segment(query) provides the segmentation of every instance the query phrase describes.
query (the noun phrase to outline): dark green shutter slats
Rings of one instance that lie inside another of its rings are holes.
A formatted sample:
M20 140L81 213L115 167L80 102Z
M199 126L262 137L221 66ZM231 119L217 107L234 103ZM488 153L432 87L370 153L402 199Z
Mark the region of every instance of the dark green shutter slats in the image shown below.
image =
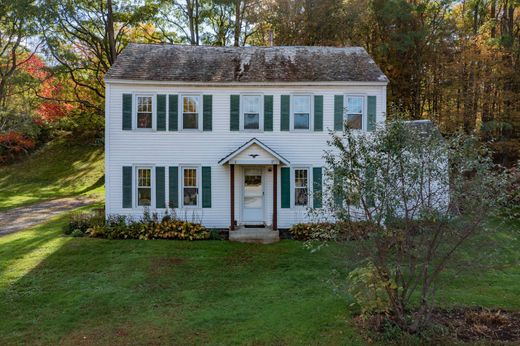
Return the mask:
M156 100L157 98L157 122L156 127L157 131L165 131L166 129L166 95L157 95Z
M264 131L273 131L273 96L271 95L268 95L264 96Z
M288 95L281 95L281 104L280 113L281 111L280 130L283 131L289 131L290 117L290 96Z
M168 117L169 117L168 122L168 127L169 131L178 131L178 95L169 95L168 102L169 100Z
M205 208L211 208L211 167L202 167L202 207Z
M123 167L122 168L122 204L123 208L132 208L132 167L130 166L125 166Z
M321 95L315 95L314 98L314 131L323 131L323 96Z
M239 131L240 111L240 95L230 95L230 131Z
M322 206L322 168L320 167L314 167L313 170L313 207L316 208L321 208Z
M132 98L133 98L132 94L123 94L122 98L122 129L125 130L131 130L132 128Z
M213 100L212 95L203 95L203 131L212 131L212 104L213 106L212 98Z
M281 170L281 208L290 208L290 168L286 167L282 167Z
M368 96L367 99L367 130L370 131L374 131L376 127L376 96Z
M179 184L178 175L178 171L179 171L178 167L172 167L169 167L169 207L172 208L178 208L179 206L179 191L178 182Z
M165 167L156 167L155 170L155 177L156 183L155 181L156 197L156 208L165 208L166 206L165 183Z
M344 99L343 95L335 95L334 98L334 130L337 131L343 131L343 123L344 103Z

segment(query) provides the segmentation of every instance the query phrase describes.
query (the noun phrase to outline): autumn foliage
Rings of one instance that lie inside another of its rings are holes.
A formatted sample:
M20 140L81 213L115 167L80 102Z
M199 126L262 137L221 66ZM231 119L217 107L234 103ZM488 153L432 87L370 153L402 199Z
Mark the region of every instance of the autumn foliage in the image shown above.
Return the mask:
M27 152L31 149L35 147L36 143L34 140L21 133L14 131L10 131L6 133L0 133L0 163L7 161L11 159L18 154Z

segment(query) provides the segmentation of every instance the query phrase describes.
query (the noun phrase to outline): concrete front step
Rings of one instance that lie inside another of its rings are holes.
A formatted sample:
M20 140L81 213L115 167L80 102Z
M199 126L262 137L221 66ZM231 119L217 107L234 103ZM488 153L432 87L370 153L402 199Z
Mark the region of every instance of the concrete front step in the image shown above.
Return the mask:
M280 240L278 231L274 231L268 228L241 228L229 232L229 240L238 242L247 243L257 243L268 244L277 242Z

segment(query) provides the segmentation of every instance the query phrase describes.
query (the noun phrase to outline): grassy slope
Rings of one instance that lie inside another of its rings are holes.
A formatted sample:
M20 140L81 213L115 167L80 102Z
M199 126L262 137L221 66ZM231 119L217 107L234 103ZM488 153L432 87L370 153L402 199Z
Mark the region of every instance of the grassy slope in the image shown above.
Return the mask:
M44 200L83 194L101 194L103 187L103 149L100 147L73 145L58 141L50 143L24 161L6 166L0 168L0 210L11 208Z
M349 297L334 293L335 285L330 282L334 268L339 274L337 283L344 283L345 271L341 253L354 250L355 244L331 246L314 254L304 250L301 242L285 241L267 246L214 241L196 242L161 241L114 241L60 236L60 227L66 218L62 217L26 232L0 237L0 345L25 343L36 344L153 344L365 344L349 322ZM505 235L506 251L500 253L497 262L504 263L500 270L475 273L466 271L446 275L440 299L443 305L477 305L520 310L520 271L517 251L520 241Z

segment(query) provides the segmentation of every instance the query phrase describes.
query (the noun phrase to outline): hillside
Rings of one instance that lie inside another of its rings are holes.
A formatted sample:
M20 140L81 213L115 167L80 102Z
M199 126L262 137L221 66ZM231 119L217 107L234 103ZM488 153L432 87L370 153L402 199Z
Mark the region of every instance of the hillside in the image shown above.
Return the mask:
M0 210L7 209L44 200L77 195L96 195L101 197L104 187L103 165L104 159L103 148L98 146L78 145L72 145L63 141L52 141L23 161L0 167Z

